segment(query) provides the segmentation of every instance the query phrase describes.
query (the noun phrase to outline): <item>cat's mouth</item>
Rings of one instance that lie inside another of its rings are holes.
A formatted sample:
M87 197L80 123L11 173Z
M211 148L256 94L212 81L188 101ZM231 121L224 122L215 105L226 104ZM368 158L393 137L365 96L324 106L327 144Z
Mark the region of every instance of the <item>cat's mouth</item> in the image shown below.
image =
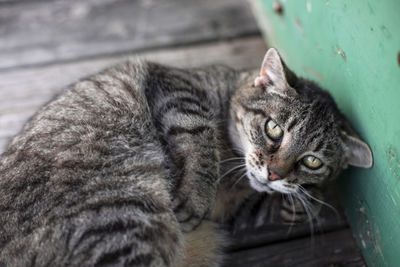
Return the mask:
M247 170L247 176L249 180L250 184L252 188L259 192L263 192L272 193L275 191L269 186L269 182L268 181L260 180L251 170Z
M251 152L246 154L245 167L246 165L246 173L250 184L252 188L259 192L265 192L270 193L277 192L287 194L297 193L298 187L296 184L289 183L286 178L277 174L274 169L264 163L262 159L262 154L255 152Z
M272 181L268 179L268 175L265 177L261 177L249 169L247 169L247 174L250 184L252 188L259 192L265 192L270 193L277 192L285 194L297 193L297 186L290 184L283 179L274 181Z

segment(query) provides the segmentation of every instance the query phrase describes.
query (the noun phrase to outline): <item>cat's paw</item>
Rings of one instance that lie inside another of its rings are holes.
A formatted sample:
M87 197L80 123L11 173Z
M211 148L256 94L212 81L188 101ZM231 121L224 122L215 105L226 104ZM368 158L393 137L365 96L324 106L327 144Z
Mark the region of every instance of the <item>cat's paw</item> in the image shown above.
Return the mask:
M181 226L182 231L186 233L195 230L201 223L204 218L208 214L209 209L202 209L198 207L200 205L193 205L191 198L184 198L176 197L172 202L172 207L176 217Z

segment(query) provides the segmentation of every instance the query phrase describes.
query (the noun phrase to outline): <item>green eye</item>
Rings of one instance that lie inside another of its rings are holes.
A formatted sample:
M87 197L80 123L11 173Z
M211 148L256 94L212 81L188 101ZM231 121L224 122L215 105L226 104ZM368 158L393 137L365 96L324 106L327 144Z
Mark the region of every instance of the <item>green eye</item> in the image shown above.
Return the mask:
M283 133L283 131L281 127L276 123L272 120L268 120L266 124L265 129L267 136L273 140L278 140L282 137Z
M305 156L302 160L303 164L307 167L314 170L319 168L323 165L321 160L319 158L309 155L310 156Z

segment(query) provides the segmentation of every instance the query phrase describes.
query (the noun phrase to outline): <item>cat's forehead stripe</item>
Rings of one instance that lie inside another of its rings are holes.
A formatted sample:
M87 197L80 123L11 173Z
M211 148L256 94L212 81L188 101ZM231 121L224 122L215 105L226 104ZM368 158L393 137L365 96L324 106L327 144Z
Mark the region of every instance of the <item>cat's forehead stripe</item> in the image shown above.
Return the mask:
M323 144L322 140L319 140L319 141L313 150L314 152L318 152L323 148L324 142Z
M267 113L263 110L258 108L250 107L246 105L243 105L243 107L247 112L251 112L257 115L261 115L265 117L267 117Z
M294 117L295 118L291 118L293 119L288 123L287 130L289 133L298 122L298 119Z

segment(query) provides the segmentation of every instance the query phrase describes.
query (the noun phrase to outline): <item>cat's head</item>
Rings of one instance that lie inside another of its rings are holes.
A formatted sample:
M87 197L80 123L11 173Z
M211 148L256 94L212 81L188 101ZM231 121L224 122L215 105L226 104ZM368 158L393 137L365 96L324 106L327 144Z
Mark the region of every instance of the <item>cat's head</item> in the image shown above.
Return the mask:
M347 121L339 111L330 94L320 88L313 82L296 77L285 65L281 59L276 49L270 48L267 53L262 64L260 74L250 82L238 89L233 98L231 109L232 121L230 128L230 134L233 142L245 155L246 172L252 187L258 191L277 191L283 193L296 193L299 189L298 185L320 185L327 181L337 177L341 170L350 165L367 168L373 166L373 158L370 148L354 132Z

